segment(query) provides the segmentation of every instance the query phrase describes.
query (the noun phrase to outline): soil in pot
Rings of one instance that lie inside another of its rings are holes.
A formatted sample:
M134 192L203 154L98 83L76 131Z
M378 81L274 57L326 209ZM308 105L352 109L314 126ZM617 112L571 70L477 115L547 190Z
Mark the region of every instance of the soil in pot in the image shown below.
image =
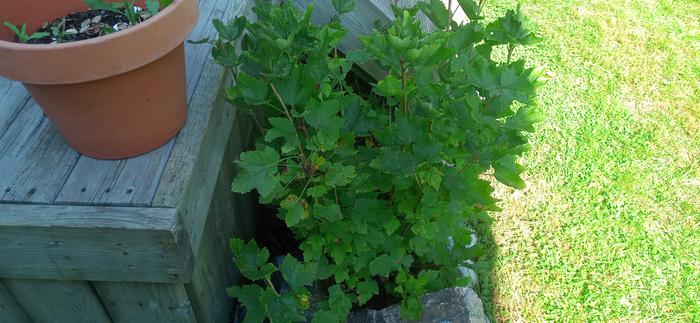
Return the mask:
M88 10L88 11L72 13L66 16L57 18L52 23L46 23L35 32L40 33L48 33L46 37L28 40L28 44L45 44L66 43L73 42L95 38L106 35L126 29L132 26L127 16L119 13L106 10ZM151 15L144 10L138 7L134 7L140 22L150 19ZM18 43L18 38L14 40ZM57 36L56 30L59 31Z

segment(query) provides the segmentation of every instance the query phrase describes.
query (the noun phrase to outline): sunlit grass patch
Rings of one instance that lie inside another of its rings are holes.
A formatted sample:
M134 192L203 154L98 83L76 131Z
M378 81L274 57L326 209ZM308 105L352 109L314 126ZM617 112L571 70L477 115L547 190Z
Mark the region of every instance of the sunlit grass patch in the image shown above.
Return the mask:
M542 90L540 104L547 118L533 137L533 149L524 159L528 169L528 189L519 193L502 187L498 192L504 210L483 233L491 254L483 260L481 286L488 310L502 321L700 321L700 188L700 1L605 1L523 1L523 9L540 27L546 42L527 52L519 52L549 71L555 77ZM495 12L518 5L516 0L487 1L487 12Z

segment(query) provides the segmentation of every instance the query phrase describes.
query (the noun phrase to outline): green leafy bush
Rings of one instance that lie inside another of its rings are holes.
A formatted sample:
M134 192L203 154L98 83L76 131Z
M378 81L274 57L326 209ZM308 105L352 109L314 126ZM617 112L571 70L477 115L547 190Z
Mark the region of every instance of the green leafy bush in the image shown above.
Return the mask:
M422 310L420 296L426 292L469 283L456 268L466 260L479 255L479 247L468 248L472 234L466 224L471 219L498 210L488 175L509 186L523 188L517 156L528 149L526 132L534 131L533 124L542 119L534 104L538 75L521 60L511 61L514 47L540 41L519 11L508 11L504 17L488 24L482 22L481 7L472 0L459 0L471 22L462 25L451 21L451 14L439 0L433 0L408 9L393 7L395 22L360 39L365 49L341 55L336 48L347 33L337 16L321 27L310 23L312 6L302 14L289 3L279 6L258 0L254 9L258 19L254 24L241 17L227 24L214 21L220 37L212 42L215 60L233 71L238 85L226 90L228 100L262 114L267 118L258 124L262 134L254 150L242 153L237 163L241 169L233 182L234 192L258 191L262 203L278 206L278 213L301 242L302 260L287 256L279 269L268 262L269 252L252 242L232 241L236 264L246 278L263 283L232 287L228 292L248 308L247 322L262 322L266 316L273 322L301 321L305 310L314 307L314 322L344 321L353 306L363 305L381 292L400 300L403 317L418 318ZM353 65L370 60L376 61L389 73L367 91L346 80ZM421 9L440 30L426 34L416 17ZM272 273L279 271L291 287L282 293L271 282ZM340 14L353 11L354 1L336 0L331 2ZM319 280L327 297L313 300L309 288ZM501 45L508 53L503 62L493 58L491 51ZM236 40L242 37L242 51L235 51Z

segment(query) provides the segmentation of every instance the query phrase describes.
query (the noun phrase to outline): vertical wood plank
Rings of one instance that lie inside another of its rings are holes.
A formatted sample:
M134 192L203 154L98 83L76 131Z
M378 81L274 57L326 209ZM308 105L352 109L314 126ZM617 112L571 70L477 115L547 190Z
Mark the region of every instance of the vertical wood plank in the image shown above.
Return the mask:
M68 322L75 323L111 323L111 320L91 286L89 282L78 281L30 280L6 279L2 282L12 294L34 323L42 323Z
M240 279L233 263L233 256L229 246L229 240L235 236L249 239L253 234L255 226L254 220L250 212L251 206L242 204L248 201L239 194L231 193L230 184L233 177L233 161L237 159L246 142L252 127L251 118L242 119L239 114L229 137L230 141L222 161L202 240L195 264L191 283L186 286L194 307L199 322L225 322L230 316L233 303L225 291L227 287L231 286Z
M27 315L22 307L17 302L12 294L8 291L4 285L0 281L0 322L28 323L32 322Z
M146 322L151 323L197 323L191 304L183 284L132 283L92 282L95 288L112 319L116 323Z

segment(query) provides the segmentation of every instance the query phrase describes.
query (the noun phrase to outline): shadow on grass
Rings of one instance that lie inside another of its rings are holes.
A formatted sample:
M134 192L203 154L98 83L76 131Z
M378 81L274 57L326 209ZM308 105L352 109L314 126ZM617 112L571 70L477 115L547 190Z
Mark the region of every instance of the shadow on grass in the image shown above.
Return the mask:
M497 322L496 316L497 310L497 301L494 297L497 286L493 278L495 274L494 271L497 265L498 249L493 234L492 228L493 220L489 214L474 220L472 224L477 234L479 243L484 252L482 256L478 257L473 268L478 273L478 282L474 289L483 301L484 309L487 316L491 322Z

